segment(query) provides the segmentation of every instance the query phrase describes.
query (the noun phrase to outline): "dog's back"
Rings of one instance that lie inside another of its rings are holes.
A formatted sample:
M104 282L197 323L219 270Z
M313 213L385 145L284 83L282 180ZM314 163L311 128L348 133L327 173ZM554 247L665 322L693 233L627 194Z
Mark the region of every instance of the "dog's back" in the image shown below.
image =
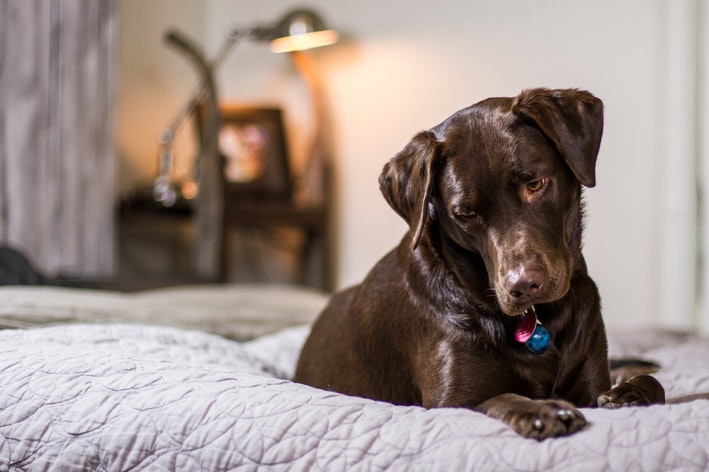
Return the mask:
M396 251L392 251L377 264L363 283L335 294L315 323L300 357L295 376L295 381L328 390L401 404L421 404L421 400L411 376L408 342L413 327L404 313L412 309L405 304L404 287L401 283L403 274L396 274L398 265ZM392 337L398 342L391 342Z

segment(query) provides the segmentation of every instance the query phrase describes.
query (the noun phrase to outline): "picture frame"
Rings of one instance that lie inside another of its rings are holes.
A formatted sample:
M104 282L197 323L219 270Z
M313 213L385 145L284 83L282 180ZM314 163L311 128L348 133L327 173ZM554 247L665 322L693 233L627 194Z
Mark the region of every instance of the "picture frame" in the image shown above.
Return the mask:
M237 104L221 104L220 109L220 120L218 138L218 148L222 160L226 197L245 200L287 201L292 198L292 182L282 112L281 108L252 106Z

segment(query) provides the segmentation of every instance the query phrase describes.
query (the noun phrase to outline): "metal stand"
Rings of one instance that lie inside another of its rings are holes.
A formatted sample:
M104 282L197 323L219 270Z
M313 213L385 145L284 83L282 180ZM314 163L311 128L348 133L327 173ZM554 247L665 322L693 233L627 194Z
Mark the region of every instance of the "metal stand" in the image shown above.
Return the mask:
M167 158L164 153L171 152L172 140L179 127L194 110L198 104L202 105L204 113L202 117L203 129L201 134L200 151L195 171L198 188L195 211L197 229L196 229L195 268L198 276L207 280L222 281L224 272L223 259L223 200L224 188L221 162L218 151L218 134L219 120L218 95L213 72L226 54L221 55L218 61L213 65L208 63L200 49L183 35L175 31L170 31L166 37L168 43L187 56L197 70L201 80L198 92L177 117L170 128L162 132L161 139L163 157ZM172 164L161 163L161 175L158 179L165 177L162 172L171 168ZM234 41L230 40L228 45L230 50ZM156 181L156 193L158 190L157 185L165 183Z

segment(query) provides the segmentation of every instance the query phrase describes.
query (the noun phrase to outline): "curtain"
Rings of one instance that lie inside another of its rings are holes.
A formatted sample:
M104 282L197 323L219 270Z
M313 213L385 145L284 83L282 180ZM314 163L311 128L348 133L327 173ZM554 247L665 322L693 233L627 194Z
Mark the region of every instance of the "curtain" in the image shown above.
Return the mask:
M105 276L112 274L114 262L114 185L115 180L114 99L117 74L117 0L0 0L0 244L11 245L22 250L41 268L51 274L60 273L82 276Z

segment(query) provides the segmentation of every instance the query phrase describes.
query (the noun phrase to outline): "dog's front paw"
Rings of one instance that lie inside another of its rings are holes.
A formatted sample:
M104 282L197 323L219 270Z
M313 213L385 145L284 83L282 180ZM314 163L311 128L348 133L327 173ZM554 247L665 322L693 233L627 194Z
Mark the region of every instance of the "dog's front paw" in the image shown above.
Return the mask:
M598 406L604 408L616 408L630 406L640 406L654 404L661 404L665 402L665 394L664 389L660 383L653 377L648 375L639 375L621 383L614 387L610 390L601 394L597 400Z
M551 437L570 435L580 430L586 426L587 422L584 416L571 404L567 402L554 400L531 400L521 407L514 410L508 419L508 423L516 432L525 437L541 440Z

